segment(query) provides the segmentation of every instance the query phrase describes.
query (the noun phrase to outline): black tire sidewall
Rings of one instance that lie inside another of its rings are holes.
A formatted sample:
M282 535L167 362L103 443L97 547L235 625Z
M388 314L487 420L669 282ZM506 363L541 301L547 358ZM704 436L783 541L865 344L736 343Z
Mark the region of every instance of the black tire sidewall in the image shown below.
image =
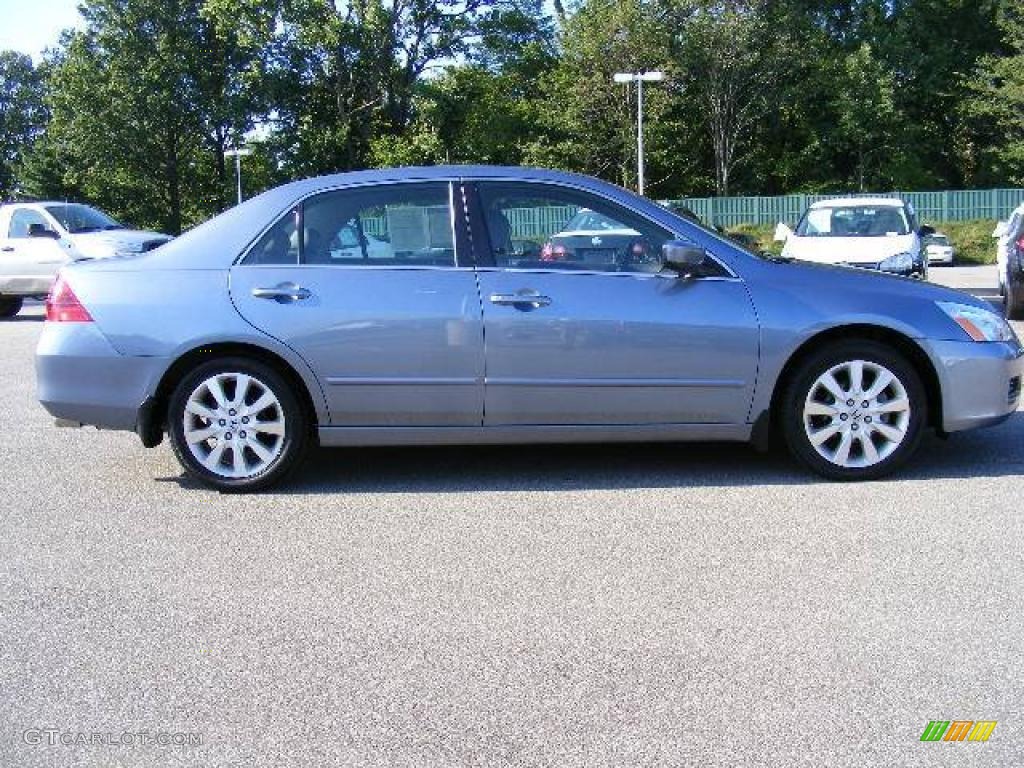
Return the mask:
M13 296L0 297L0 318L11 318L16 316L22 309L24 301L21 297Z
M1006 282L1004 298L1004 316L1008 319L1017 320L1024 319L1024 308L1021 301L1022 298L1020 289L1014 285L1013 280Z
M208 485L225 492L247 492L265 489L281 481L299 464L308 444L309 421L301 406L291 385L275 368L259 361L238 357L213 360L196 367L181 379L170 396L167 415L168 431L174 453L188 474ZM273 391L284 413L286 425L282 451L270 466L260 473L248 478L225 478L210 471L193 456L184 437L183 411L190 395L201 382L219 373L248 373Z
M820 475L833 480L866 480L882 477L897 469L915 452L920 442L927 419L927 398L920 376L903 355L887 346L873 341L850 340L838 343L813 354L799 366L783 395L780 417L783 436L790 450L798 460ZM862 468L846 468L837 466L821 456L811 444L805 433L803 422L803 406L810 388L820 375L834 366L855 359L877 363L887 368L899 379L906 391L911 405L911 418L904 441L889 457L874 465Z

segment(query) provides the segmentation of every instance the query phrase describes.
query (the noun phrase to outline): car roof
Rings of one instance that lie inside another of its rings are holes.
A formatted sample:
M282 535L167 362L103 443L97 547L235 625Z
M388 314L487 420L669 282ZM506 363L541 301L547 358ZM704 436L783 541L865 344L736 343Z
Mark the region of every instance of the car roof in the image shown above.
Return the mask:
M904 207L904 202L901 198L860 196L861 197L847 197L831 198L813 203L810 207L813 209L826 207L849 206Z
M276 189L303 195L325 189L363 184L416 181L447 180L454 178L469 178L479 180L525 180L573 183L592 189L595 185L622 191L621 187L587 176L563 171L515 166L458 165L400 167L343 172L294 181Z
M0 207L30 206L39 207L73 205L81 205L89 207L94 207L87 204L75 201L47 200L13 200L0 203Z

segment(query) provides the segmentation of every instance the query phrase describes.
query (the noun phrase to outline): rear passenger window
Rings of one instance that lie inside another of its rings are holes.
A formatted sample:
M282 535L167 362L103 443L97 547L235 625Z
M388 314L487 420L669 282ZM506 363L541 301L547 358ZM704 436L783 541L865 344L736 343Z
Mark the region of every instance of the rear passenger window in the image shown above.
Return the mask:
M447 184L416 184L345 190L328 193L312 198L305 203L302 214L301 263L322 265L455 266L455 254L449 189Z
M246 258L246 264L295 264L349 266L454 266L456 262L449 188L447 183L402 184L348 189L325 193L311 197L276 223L253 247Z

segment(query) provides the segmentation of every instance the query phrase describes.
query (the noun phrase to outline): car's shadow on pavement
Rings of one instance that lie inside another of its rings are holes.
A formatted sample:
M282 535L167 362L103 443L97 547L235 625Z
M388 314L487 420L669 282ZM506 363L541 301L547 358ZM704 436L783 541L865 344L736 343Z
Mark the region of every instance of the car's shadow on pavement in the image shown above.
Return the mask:
M13 317L0 319L0 324L13 323L36 322L41 322L45 321L45 316L41 314L28 314L26 315L17 315Z
M780 444L763 454L743 444L701 443L653 443L645 444L479 446L462 447L338 448L312 450L292 479L269 493L283 494L354 493L458 493L514 491L607 490L639 488L712 487L771 485L811 485L829 482L800 467ZM928 433L910 463L880 482L1008 476L1024 474L1024 413L1016 414L1005 424L989 429L957 434L945 440ZM193 487L194 483L181 477L182 486Z

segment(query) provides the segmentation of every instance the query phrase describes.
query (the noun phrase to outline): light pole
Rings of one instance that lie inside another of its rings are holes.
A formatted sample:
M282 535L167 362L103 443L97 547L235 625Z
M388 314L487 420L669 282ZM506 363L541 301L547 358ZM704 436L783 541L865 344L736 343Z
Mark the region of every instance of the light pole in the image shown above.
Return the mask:
M637 162L638 184L638 191L640 195L644 195L644 148L643 125L643 82L656 82L664 80L664 73L660 71L646 71L635 73L617 73L612 77L615 83L624 83L637 82Z
M235 163L238 204L241 204L243 199L242 195L241 172L241 157L251 155L252 149L235 147L224 151L225 157L235 157Z

